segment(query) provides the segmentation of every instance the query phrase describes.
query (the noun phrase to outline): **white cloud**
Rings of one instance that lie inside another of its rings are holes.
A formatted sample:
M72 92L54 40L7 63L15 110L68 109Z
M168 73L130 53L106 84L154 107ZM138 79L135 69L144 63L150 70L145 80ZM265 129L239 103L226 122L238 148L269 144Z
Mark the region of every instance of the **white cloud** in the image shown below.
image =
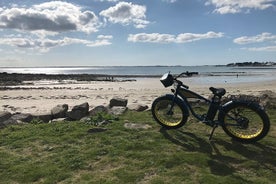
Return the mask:
M164 34L156 33L146 34L148 33L130 34L128 37L128 41L133 42L141 42L148 43L146 42L153 43L185 43L197 41L205 39L219 38L224 36L223 32L222 34L221 32L217 33L211 31L203 34L187 33L180 34L178 35Z
M94 1L107 2L118 2L120 0L96 0Z
M176 0L161 0L169 3L174 3L178 1Z
M269 46L252 47L248 47L240 48L244 50L255 51L268 51L275 52L276 50L276 35L274 35L270 33L265 32L258 35L249 37L250 36L245 36L239 37L233 40L233 42L240 45L251 44L255 44L262 43L262 45L268 45L269 43ZM275 45L270 45L273 44Z
M100 12L100 15L104 17L109 21L113 23L117 23L125 25L129 25L132 24L137 28L145 28L149 23L150 22L145 19L146 17L145 12L146 14L146 7L141 5L132 4L131 2L120 2L114 6Z
M244 36L234 39L233 42L237 44L243 44L258 43L270 41L275 42L276 40L276 35L271 35L273 34L265 32L263 33L255 36L247 37L249 36Z
M69 37L65 37L61 39L54 39L50 36L56 35L67 32L73 32L92 33L97 32L102 25L97 16L91 11L85 10L80 6L64 1L50 1L45 3L33 5L29 7L23 6L19 7L18 5L14 4L9 7L0 7L0 29L10 31L16 33L0 37L0 45L7 45L15 48L14 51L24 52L33 51L44 53L49 51L54 48L74 44L81 44L90 47L98 47L112 44L111 41L114 37L110 35L98 35L96 40L87 40Z
M166 34L153 33L149 34L145 33L140 33L138 34L130 34L128 37L128 41L133 42L140 42L161 43L170 43L175 41L175 37L174 35Z
M19 37L15 37L13 35L4 38L0 38L0 45L6 45L18 48L25 49L30 49L35 50L41 52L47 52L51 49L60 46L64 46L74 44L83 44L90 47L95 47L108 45L112 44L110 41L111 38L112 40L112 36L106 35L99 35L95 41L84 40L82 39L72 38L66 37L62 39L52 40L54 39L42 38L37 38Z
M224 14L232 13L233 14L237 13L246 12L250 11L251 9L262 10L273 7L275 8L275 4L273 4L276 0L207 0L206 5L213 5L216 7L214 11L215 13Z
M97 38L100 39L112 39L114 37L111 35L98 35Z
M100 25L98 18L93 12L89 11L83 11L81 7L75 5L67 2L61 1L50 1L42 4L34 5L28 8L22 7L13 6L10 8L5 7L0 9L0 29L13 29L19 31L28 31L33 33L48 34L55 34L63 32L74 31L78 31L88 33L97 32Z
M102 2L108 1L106 2L118 2L120 0L96 0Z
M209 32L208 32L204 34L199 34L189 33L179 34L176 39L178 41L176 42L182 43L191 42L204 39L218 38L223 37L224 34L220 32L218 33L216 33L211 31Z
M276 46L268 46L266 47L257 47L243 48L244 49L251 51L265 51L272 52L276 52Z

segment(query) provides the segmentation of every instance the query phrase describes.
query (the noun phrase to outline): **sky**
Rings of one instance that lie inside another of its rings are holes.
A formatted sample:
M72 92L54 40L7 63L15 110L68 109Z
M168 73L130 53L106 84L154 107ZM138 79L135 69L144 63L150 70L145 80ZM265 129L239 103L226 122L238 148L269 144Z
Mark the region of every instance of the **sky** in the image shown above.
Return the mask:
M131 1L109 0L71 0L64 1L30 0L0 0L0 67L79 66L119 66L176 65L192 66L201 65L221 65L238 62L276 62L276 0L143 0Z

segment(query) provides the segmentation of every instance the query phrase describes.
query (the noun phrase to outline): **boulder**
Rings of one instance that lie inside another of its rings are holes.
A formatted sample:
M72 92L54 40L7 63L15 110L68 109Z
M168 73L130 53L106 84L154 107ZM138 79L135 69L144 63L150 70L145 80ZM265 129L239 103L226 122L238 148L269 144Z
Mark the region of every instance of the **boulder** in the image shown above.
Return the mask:
M0 122L3 122L9 119L12 115L10 112L4 111L0 111Z
M224 103L230 100L236 100L249 101L261 104L263 106L266 108L275 109L276 107L276 93L270 90L265 90L267 91L262 91L259 96L249 95L239 94L241 95L231 95L224 98L223 99L223 103Z
M93 116L99 113L108 113L108 108L102 105L98 106L97 106L90 111L89 110L89 115Z
M17 121L27 122L28 123L32 121L33 120L33 116L31 114L27 114L19 113L20 114L15 114L10 118Z
M79 105L74 106L72 109L72 111L80 110L81 111L88 113L89 108L89 104L87 102Z
M128 100L127 99L117 98L112 98L110 101L109 107L111 108L115 106L124 107L126 107L128 102Z
M87 115L85 114L81 111L80 110L76 110L74 111L67 112L67 116L69 119L70 120L79 120L85 116Z
M68 117L72 120L79 120L84 117L88 114L89 106L89 105L87 102L79 105L74 106L72 109L72 111L68 112L67 113L67 117Z
M120 115L126 112L127 108L128 107L123 107L115 106L109 109L109 113L115 115Z
M13 125L22 123L19 119L18 121L11 118L9 118L9 119L3 122L0 122L0 128L4 127L8 125Z
M274 109L276 109L276 93L270 90L265 90L267 91L262 91L260 95L261 104L267 108Z
M49 113L44 113L32 114L33 118L33 119L37 119L43 121L44 123L48 123L51 119L52 121L52 115L49 111Z
M147 105L137 104L132 104L128 106L128 109L139 112L146 111L144 110L148 109L148 106Z
M53 119L64 118L66 117L66 113L68 110L68 105L66 104L61 104L63 105L58 105L55 107L51 109L51 113L53 117Z

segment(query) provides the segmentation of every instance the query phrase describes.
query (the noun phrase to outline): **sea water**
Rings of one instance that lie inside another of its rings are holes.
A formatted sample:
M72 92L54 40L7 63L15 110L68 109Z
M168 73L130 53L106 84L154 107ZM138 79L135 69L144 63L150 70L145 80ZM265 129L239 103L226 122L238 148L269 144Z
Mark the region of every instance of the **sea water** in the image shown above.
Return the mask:
M265 81L276 80L276 66L258 67L239 67L217 66L213 66L207 65L209 66L91 66L51 67L0 67L0 73L4 72L11 73L15 73L48 74L93 74L116 75L127 75L143 77L144 76L160 76L165 73L177 74L188 71L191 72L197 72L200 74L194 77L196 77L197 82L208 83L219 83L226 82L230 83L251 82L260 82Z

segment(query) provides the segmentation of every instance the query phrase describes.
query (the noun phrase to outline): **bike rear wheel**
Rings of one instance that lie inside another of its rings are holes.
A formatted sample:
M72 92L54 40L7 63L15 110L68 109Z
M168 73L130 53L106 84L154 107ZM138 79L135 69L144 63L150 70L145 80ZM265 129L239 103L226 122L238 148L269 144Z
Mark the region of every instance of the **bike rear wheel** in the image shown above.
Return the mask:
M270 126L269 118L263 109L257 104L250 103L246 102L233 102L227 106L223 109L223 113L219 115L220 122L223 122L222 125L223 130L231 137L236 140L241 142L248 143L256 142L266 136L269 130Z
M154 118L161 126L166 128L169 129L173 129L178 128L182 126L186 123L188 116L188 111L187 109L179 99L173 100L173 96L163 96L158 98L153 102L151 110Z

